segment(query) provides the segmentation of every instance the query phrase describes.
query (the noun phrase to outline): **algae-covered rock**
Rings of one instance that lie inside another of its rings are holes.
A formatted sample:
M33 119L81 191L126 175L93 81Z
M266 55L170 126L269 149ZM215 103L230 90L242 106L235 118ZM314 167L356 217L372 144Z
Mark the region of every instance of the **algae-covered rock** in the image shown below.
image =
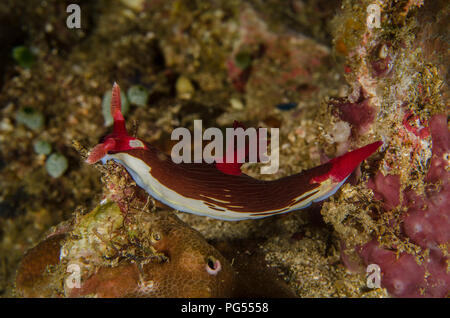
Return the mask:
M444 58L448 57L448 46L443 43L439 26L448 22L448 4L444 1L362 1L344 0L341 12L333 20L336 52L345 57L345 73L352 90L347 97L335 99L329 103L327 134L340 143L339 148L348 146L356 140L363 141L378 135L385 142L383 154L372 164L362 168L365 181L353 186L348 185L336 198L332 198L323 205L322 214L327 222L331 223L342 242L341 256L343 261L349 269L356 266L348 258L360 257L365 266L376 264L380 272L380 286L386 288L390 295L400 297L446 297L450 291L450 276L448 270L450 236L442 233L450 233L448 218L449 204L446 198L450 196L448 162L442 155L450 149L450 132L448 128L448 93L444 80L446 75ZM369 15L373 16L380 13L378 25L372 25ZM352 127L350 131L342 125L337 123L346 123Z
M110 258L113 253L111 245L105 243L112 240L113 233L122 226L123 219L122 214L118 206L112 202L108 202L98 206L91 212L78 218L75 226L70 234L77 239L67 241L61 251L61 258L67 260L68 263L81 262L81 257L90 263L91 258L97 262L101 262L102 258Z
M85 296L104 297L224 297L232 295L234 284L234 272L229 262L196 231L190 228L171 213L166 211L152 212L145 210L125 216L117 203L109 201L101 204L85 215L77 215L70 221L71 226L63 230L57 228L53 234L26 253L18 270L16 282L17 294L23 297L81 297Z

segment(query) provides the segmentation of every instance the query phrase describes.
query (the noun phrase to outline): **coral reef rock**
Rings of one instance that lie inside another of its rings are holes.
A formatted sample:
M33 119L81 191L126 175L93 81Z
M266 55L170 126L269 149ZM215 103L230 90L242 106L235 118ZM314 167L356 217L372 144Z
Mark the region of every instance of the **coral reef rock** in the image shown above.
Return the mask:
M144 210L124 215L116 202L106 201L87 214L78 214L70 221L56 227L51 235L26 253L19 267L16 282L16 291L18 296L27 297L79 297L83 296L96 297L225 297L231 295L234 283L234 272L227 260L196 231L187 226L174 215L166 211L151 212Z

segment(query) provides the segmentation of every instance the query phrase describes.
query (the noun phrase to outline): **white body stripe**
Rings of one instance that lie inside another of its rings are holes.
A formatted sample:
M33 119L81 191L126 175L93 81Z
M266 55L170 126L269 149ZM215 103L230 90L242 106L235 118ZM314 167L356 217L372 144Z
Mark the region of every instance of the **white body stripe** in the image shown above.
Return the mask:
M103 165L109 160L113 160L124 166L136 183L154 198L171 207L177 210L203 216L208 216L213 218L231 221L262 218L272 215L278 211L283 211L279 213L286 213L305 208L311 205L312 201L317 202L325 199L336 192L341 185L346 181L344 180L338 184L334 184L329 182L325 182L318 188L313 190L318 192L306 200L300 200L308 193L303 193L297 198L298 202L287 209L272 210L261 212L254 211L244 212L237 212L231 211L221 206L216 206L211 203L207 203L223 211L218 211L213 209L202 201L195 199L186 197L160 183L157 179L152 176L150 167L142 160L126 153L106 154L102 159ZM205 193L201 195L206 197Z

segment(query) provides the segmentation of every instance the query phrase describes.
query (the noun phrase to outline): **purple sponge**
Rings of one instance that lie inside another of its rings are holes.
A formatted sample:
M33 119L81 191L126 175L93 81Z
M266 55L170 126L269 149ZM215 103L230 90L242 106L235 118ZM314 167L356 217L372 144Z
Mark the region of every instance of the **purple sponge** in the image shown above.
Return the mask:
M424 196L420 196L410 189L404 190L402 205L408 209L402 216L401 233L404 237L420 247L424 250L429 249L428 256L425 252L422 262L417 261L416 256L405 252L398 253L394 250L388 250L380 246L375 239L359 248L359 253L365 264L379 264L382 273L381 285L386 288L391 295L399 297L447 297L450 291L450 271L447 270L450 252L450 174L448 170L448 155L450 151L450 133L447 126L447 119L445 115L435 115L430 121L430 125L433 145L430 166L425 179L429 185ZM379 172L369 183L369 187L373 189L376 199L382 200L384 210L390 210L400 204L400 181L398 176L384 176Z

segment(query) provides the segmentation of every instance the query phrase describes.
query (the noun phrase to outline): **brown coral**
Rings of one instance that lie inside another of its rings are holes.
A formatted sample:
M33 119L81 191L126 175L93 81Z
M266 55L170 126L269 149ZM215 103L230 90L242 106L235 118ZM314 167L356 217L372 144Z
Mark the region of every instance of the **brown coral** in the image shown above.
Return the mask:
M50 287L49 280L49 267L59 264L59 252L61 245L60 245L65 236L64 234L60 234L52 236L41 242L35 247L27 251L19 266L19 270L16 279L17 296L28 297L44 297L51 296L53 292Z
M19 267L16 282L17 295L25 297L78 297L83 296L106 297L224 297L232 295L235 282L235 273L228 261L197 232L178 219L173 213L166 211L150 211L141 191L122 168L116 165L109 165L105 172L104 180L108 182L105 187L106 198L114 198L116 202L107 199L87 214L75 214L71 220L53 230L53 234L26 253Z
M198 232L188 227L171 213L163 211L140 215L138 226L151 228L150 232L136 228L133 221L126 227L120 226L119 232L117 227L106 225L101 229L110 228L115 234L114 240L102 242L95 230L86 232L78 228L86 226L92 214L103 221L108 220L114 222L118 220L107 213L114 215L118 205L107 202L101 217L98 208L83 216L81 221L75 224L69 233L51 236L26 253L20 265L16 281L17 295L25 297L56 297L60 296L77 297L84 296L107 297L223 297L232 295L234 280L234 272L230 264L215 248L208 244ZM70 275L66 272L71 264L76 264L80 267L81 285L77 287L69 284ZM137 237L133 234L128 237L117 237L128 232L133 227L133 233L147 233L150 237ZM125 244L114 246L113 242L123 240ZM144 241L148 238L151 245L146 245ZM73 233L83 234L89 237L77 236ZM105 238L108 233L101 233ZM147 251L137 251L141 248ZM142 245L137 244L138 239Z

